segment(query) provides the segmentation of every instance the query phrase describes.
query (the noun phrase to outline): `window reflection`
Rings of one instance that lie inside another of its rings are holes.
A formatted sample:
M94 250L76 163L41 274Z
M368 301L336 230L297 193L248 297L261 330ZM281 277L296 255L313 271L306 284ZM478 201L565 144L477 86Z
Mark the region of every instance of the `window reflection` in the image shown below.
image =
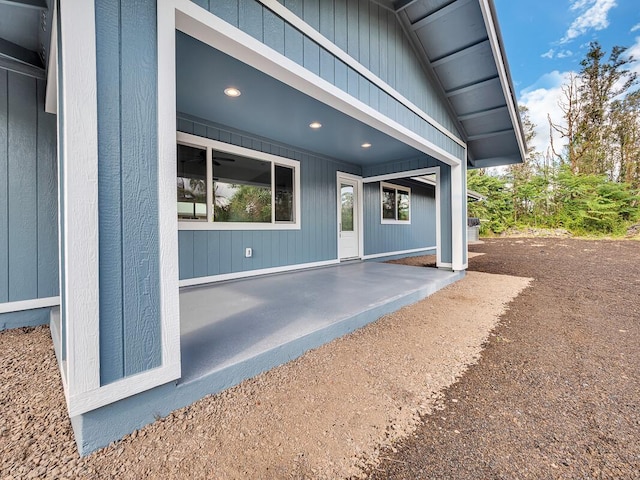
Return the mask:
M183 145L177 145L177 187L178 219L201 220L206 220L207 216L206 201L206 150Z

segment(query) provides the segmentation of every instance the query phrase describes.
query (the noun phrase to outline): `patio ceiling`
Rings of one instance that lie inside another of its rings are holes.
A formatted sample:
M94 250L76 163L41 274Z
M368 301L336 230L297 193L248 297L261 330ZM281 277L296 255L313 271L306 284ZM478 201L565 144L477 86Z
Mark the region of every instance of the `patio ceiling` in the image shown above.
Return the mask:
M427 69L440 86L467 144L470 166L478 168L522 162L525 152L524 137L517 109L517 104L499 29L493 0L389 0L383 3L394 10L417 50L421 55Z
M261 72L181 32L176 32L177 111L242 131L318 154L356 164L373 164L414 157L425 154L345 114L340 112ZM241 91L241 96L234 98L227 97L223 91L228 87L235 87ZM323 127L316 129L310 128L311 122L319 122ZM361 146L366 143L372 144L368 149Z
M517 105L492 0L376 0L380 4L394 11L431 77L448 107L468 148L468 167L475 168L521 163L525 153L524 137L517 109ZM183 34L178 32L177 45L178 75L178 111L193 115L307 150L358 164L377 163L415 157L421 153L384 134L361 123ZM243 96L231 101L219 93L233 83L243 91ZM310 131L308 126L314 120L323 124L322 130ZM366 151L359 146L366 142L374 146Z

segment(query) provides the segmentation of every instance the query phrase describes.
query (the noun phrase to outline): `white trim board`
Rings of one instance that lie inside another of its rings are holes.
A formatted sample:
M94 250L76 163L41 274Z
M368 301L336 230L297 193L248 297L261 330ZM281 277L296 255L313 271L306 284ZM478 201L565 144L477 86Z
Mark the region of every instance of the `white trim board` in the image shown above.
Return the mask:
M368 177L363 177L363 183L384 182L384 181L402 179L404 178L417 177L424 175L428 175L435 174L437 178L440 172L440 166L436 166L434 167L428 167L420 169L413 170L400 172L396 172L387 174L379 175Z
M157 104L158 188L159 280L160 294L160 322L162 342L161 348L162 358L161 367L133 377L129 377L106 387L105 396L111 395L114 399L123 398L155 386L180 378L181 374L179 289L178 281L179 273L177 222L176 179L177 154L176 147L176 131L175 38L175 11L171 3L163 0L157 3L157 66L158 70L157 83Z
M426 247L414 249L406 250L391 252L387 252L375 254L365 255L362 258L362 260L366 260L386 257L391 256L403 255L408 254L437 250L436 245L431 247Z
M339 264L341 262L337 259L332 260L276 267L238 272L202 277L197 277L189 279L184 279L179 281L180 288L233 280L248 278L265 275L280 273L290 272L307 269L322 267Z
M54 297L50 297L18 301L0 303L0 314L16 312L29 310L49 307L60 306L60 299L59 295Z
M63 91L62 105L64 112L64 129L58 133L62 137L64 170L60 184L65 211L61 232L64 236L62 256L65 284L61 291L67 294L61 301L65 304L66 322L66 345L68 400L77 394L93 390L100 385L99 309L98 194L96 186L98 182L98 150L96 44L94 3L80 0L60 0L60 24L58 30L61 39L62 51L58 52L62 61ZM83 215L77 215L77 211L82 211Z
M262 4L317 44L340 60L421 118L457 144L464 147L465 142L433 118L384 81L346 52L332 42L315 29L276 0L257 0Z
M449 165L459 165L462 161L447 151L400 124L383 115L379 112L259 41L188 0L173 0L176 10L176 28L204 43L246 64L349 116ZM175 63L174 70L165 72L168 75L175 75ZM160 37L170 32L158 31Z

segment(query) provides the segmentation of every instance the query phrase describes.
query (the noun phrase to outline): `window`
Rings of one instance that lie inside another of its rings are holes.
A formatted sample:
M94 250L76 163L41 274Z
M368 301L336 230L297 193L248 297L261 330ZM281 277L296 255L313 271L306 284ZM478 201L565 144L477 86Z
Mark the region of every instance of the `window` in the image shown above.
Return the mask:
M184 229L282 229L299 228L299 162L178 132L177 152L177 194L179 226Z
M381 219L382 223L410 223L410 201L411 189L408 187L403 187L391 184L381 183Z
M206 150L183 145L178 145L177 154L178 165L177 172L177 185L178 219L184 219L195 220L199 219L206 220L207 216L206 161Z

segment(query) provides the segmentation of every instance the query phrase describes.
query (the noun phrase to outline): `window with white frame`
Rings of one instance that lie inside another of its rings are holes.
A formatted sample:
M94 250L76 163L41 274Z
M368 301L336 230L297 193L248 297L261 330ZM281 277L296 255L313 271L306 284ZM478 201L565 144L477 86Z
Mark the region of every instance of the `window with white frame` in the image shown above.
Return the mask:
M284 229L299 228L300 220L299 192L300 188L299 162L269 154L185 134L179 133L177 149L177 194L179 226L184 229Z
M410 224L411 188L387 183L380 183L381 201L381 219L382 223L395 223Z

